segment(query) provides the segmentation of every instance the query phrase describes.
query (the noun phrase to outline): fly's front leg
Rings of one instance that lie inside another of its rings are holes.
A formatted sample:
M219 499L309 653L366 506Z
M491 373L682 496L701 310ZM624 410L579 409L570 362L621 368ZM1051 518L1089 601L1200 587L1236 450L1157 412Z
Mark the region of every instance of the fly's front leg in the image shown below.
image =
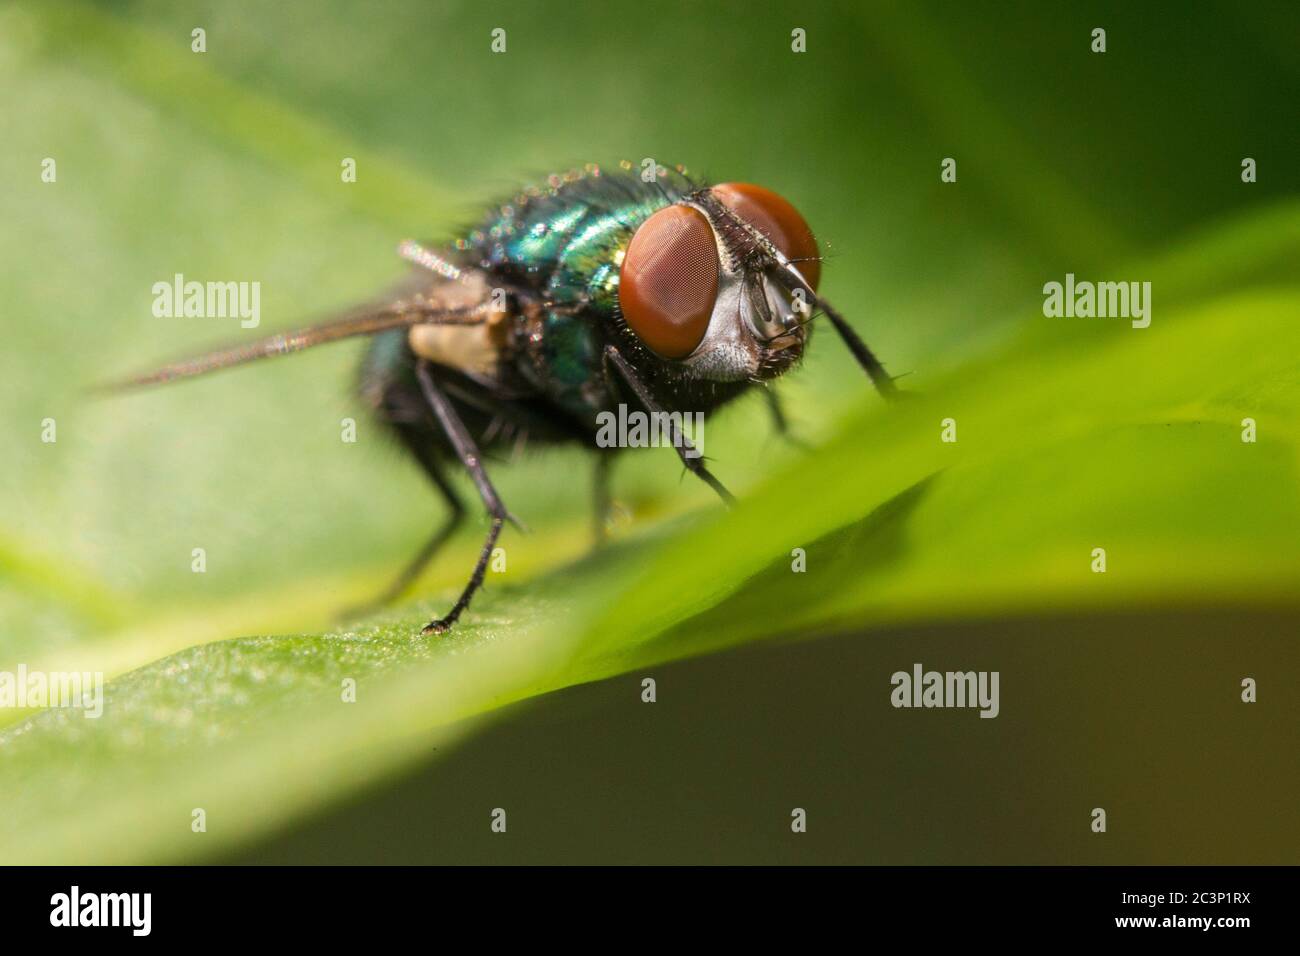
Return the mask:
M675 421L668 418L672 444L684 466L707 484L729 505L735 502L734 496L710 473L703 463L700 455L693 445L680 431ZM604 358L607 376L611 368L631 389L647 412L653 415L666 414L626 360L613 344L605 347Z
M782 266L769 273L775 280L791 292L802 291L811 305L824 313L850 352L881 395L887 400L894 400L901 396L894 379L885 369L883 365L861 338L843 317L825 298L818 296L795 267L778 254L778 258Z
M850 351L878 391L886 400L896 399L899 393L893 379L872 352L842 316L826 300L820 299L818 304Z
M783 439L798 447L805 449L809 447L807 443L792 433L780 397L771 385L762 389L775 432Z
M779 397L771 386L766 386L762 390L772 421L774 429L778 435L784 438L789 436L789 424Z
M510 514L499 497L484 468L479 450L451 402L433 379L428 361L421 360L417 363L416 372L420 388L429 406L460 460L470 475L491 518L491 524L478 560L468 582L451 610L444 616L430 621L422 630L422 634L443 634L451 628L466 608L483 582L491 555L504 523L507 519L518 526L518 522Z

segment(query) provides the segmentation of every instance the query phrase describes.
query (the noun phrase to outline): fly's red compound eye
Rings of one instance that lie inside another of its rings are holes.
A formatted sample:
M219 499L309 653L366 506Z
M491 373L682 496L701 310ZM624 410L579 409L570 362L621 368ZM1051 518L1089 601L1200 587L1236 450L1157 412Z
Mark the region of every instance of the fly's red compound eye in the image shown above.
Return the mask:
M745 183L727 183L712 187L712 194L731 211L764 234L781 253L789 258L815 292L821 275L818 246L807 223L794 207L781 196L761 186Z
M675 204L655 212L635 231L620 269L619 300L626 323L647 347L664 358L683 359L694 351L705 335L717 296L719 277L719 259L713 231L706 217L694 208Z

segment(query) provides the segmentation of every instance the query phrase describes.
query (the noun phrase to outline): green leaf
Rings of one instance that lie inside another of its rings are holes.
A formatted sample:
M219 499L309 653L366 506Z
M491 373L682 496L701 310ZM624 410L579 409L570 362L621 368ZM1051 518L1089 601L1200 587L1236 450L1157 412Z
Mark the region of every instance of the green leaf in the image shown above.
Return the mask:
M787 390L812 451L770 445L758 402L729 413L709 435L709 453L743 500L731 513L680 476L671 454L632 453L617 487L639 520L604 551L587 553L584 490L572 486L585 457L567 452L499 471L503 496L536 530L504 538L509 562L450 636L420 637L418 628L454 596L477 550L480 526L459 537L420 587L429 597L348 629L330 624L333 612L374 590L436 523L439 513L414 469L388 461L368 431L355 447L338 442L339 418L363 414L339 389L355 353L345 348L111 403L85 404L83 384L209 343L223 330L150 319L147 289L170 274L262 277L267 328L366 296L392 278L397 230L447 229L469 191L440 186L428 158L503 176L521 149L558 159L598 114L601 152L635 148L646 130L671 143L680 110L643 118L621 108L627 84L575 83L582 116L513 128L506 120L559 96L527 85L548 54L538 49L487 67L449 43L441 80L505 70L484 92L483 115L432 130L347 132L377 111L342 97L358 66L326 57L302 67L332 98L285 90L272 56L236 60L237 15L208 10L214 47L205 60L187 53L189 15L161 12L148 28L84 5L14 5L0 13L0 103L14 133L0 173L13 187L0 255L25 266L4 277L7 310L31 318L7 334L0 370L19 396L0 416L9 462L0 479L7 506L0 527L0 669L103 671L110 676L101 719L64 709L17 715L0 736L0 854L6 863L194 860L252 839L449 745L506 706L560 688L756 640L875 628L897 622L1159 605L1294 603L1300 572L1297 449L1300 444L1299 207L1275 201L1150 252L1081 199L1049 161L1033 161L1028 183L1006 172L1027 149L993 101L951 83L962 99L921 104L972 151L989 150L987 180L952 231L964 251L927 257L936 242L890 183L861 185L860 157L834 136L807 170L724 144L709 152L748 179L787 178L838 240L827 286L895 369L915 368L909 401L883 408L826 330ZM1036 310L1043 260L1002 248L1022 231L1083 262L1123 253L1107 275L1153 281L1153 325L1138 331L1122 321L1047 319ZM699 78L646 60L635 70L601 43L598 24L559 22L595 74L623 70L642 94L689 102ZM906 76L951 63L950 52L929 24L924 45L891 50ZM416 81L395 63L369 86L398 112ZM713 47L651 21L675 66ZM494 122L504 138L490 156L452 146ZM798 67L781 67L775 108L798 106ZM362 177L352 194L334 182L339 157L357 156ZM39 184L31 170L42 155L60 158L58 185ZM688 142L704 152L715 140L706 115ZM353 35L320 28L345 62ZM60 423L56 445L35 439L45 416ZM385 41L398 48L413 31L398 16ZM828 106L847 123L861 107L849 96ZM865 225L839 197L847 193L878 217ZM724 90L744 105L749 82L740 71ZM207 549L208 573L189 572L193 546ZM762 37L738 39L738 56L756 56ZM902 276L891 255L927 263ZM983 226L1011 207L1012 230ZM957 442L939 441L945 418L956 420ZM1258 442L1240 440L1246 417L1257 421ZM1106 574L1090 569L1097 547L1107 549ZM792 571L792 551L804 549L807 572ZM205 811L206 833L190 829L194 809ZM774 104L744 115L757 128Z
M111 682L100 721L69 711L48 711L7 732L0 751L6 785L0 835L14 860L132 860L188 857L256 834L329 797L382 775L464 731L463 721L548 690L775 634L817 632L906 620L1161 603L1293 601L1300 572L1297 446L1300 399L1295 290L1262 290L1191 308L1158 312L1146 331L1113 324L1066 351L1017 346L971 364L897 409L870 407L848 420L829 444L763 483L731 514L710 507L652 536L642 536L521 585L492 583L471 616L447 638L419 637L417 628L437 604L424 604L363 628L319 634L241 639L193 647ZM192 807L206 810L209 831L198 838L186 829ZM956 419L958 442L939 442L940 420ZM791 572L791 549L806 549L808 572ZM1108 550L1107 573L1091 572L1094 547ZM1240 440L1245 416L1259 424L1256 444ZM343 679L357 681L357 703L342 702Z

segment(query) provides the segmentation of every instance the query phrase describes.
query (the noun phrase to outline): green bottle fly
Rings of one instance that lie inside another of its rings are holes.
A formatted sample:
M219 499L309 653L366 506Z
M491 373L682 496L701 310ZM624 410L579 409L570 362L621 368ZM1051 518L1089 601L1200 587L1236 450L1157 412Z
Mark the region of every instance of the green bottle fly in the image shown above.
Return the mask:
M490 527L470 579L450 611L426 625L425 633L443 633L457 621L481 584L504 522L516 522L491 484L482 450L516 450L532 444L580 443L597 453L597 527L603 527L608 463L618 449L641 443L642 430L607 427L641 417L690 470L730 502L731 496L704 464L683 423L700 421L750 388L780 376L802 358L815 316L825 315L883 396L895 396L894 382L845 320L818 294L822 262L811 229L793 206L774 192L750 183L703 185L679 170L623 164L610 172L591 165L524 190L493 209L477 228L442 250L407 241L398 251L416 267L409 281L382 301L321 324L174 364L120 383L128 387L168 381L349 337L374 336L360 368L359 390L368 405L423 469L450 506L448 518L377 603L401 595L461 521L466 509L446 475L448 462L466 469L490 517Z

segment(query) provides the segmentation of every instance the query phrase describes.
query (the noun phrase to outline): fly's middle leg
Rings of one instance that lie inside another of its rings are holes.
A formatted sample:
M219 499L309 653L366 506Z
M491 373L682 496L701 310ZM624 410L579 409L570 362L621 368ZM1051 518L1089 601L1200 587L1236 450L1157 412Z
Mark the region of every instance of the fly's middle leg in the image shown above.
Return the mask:
M425 634L442 634L450 629L469 605L473 597L482 585L493 550L505 521L519 524L508 511L491 482L483 465L481 453L451 401L435 381L430 363L421 359L416 365L416 376L425 399L452 447L474 482L491 520L490 527L477 562L461 595L445 616L430 621L421 631Z

